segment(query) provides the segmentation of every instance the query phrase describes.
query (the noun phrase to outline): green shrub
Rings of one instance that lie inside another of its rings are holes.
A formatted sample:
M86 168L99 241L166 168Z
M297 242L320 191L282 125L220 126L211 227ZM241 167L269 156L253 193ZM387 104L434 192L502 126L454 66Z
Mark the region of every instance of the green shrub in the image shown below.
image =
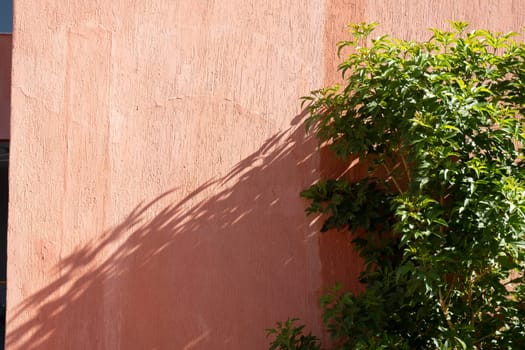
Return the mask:
M340 43L338 48L352 51L339 67L345 84L319 90L304 98L309 112L307 127L314 131L321 144L327 145L346 163L355 158L368 164L368 176L358 183L350 183L343 178L320 180L301 194L312 202L307 213L324 213L327 218L321 230L344 229L354 236L353 243L367 265L360 279L368 286L360 296L335 290L322 298L325 322L335 349L525 349L525 286L522 272L525 268L525 161L524 157L525 45L513 40L515 33L501 34L483 30L466 32L466 23L452 21L452 29L448 31L434 29L429 41L419 42L402 40L384 36L368 41L375 24L352 25L353 40Z
M304 326L296 326L295 323L298 319L293 318L283 322L277 322L277 327L273 329L267 329L267 336L274 336L274 339L270 346L269 350L321 350L319 339L311 334L305 335L303 333Z

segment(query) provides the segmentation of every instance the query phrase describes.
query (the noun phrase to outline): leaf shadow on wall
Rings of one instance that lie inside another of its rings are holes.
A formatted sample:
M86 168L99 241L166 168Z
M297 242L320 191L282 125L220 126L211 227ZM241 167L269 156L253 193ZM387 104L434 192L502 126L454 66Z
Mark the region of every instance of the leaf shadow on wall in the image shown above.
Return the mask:
M28 349L265 349L267 342L264 330L279 320L292 316L300 317L316 334L320 332L318 301L322 280L322 264L330 265L330 254L322 254L320 262L318 227L310 225L311 219L304 216L305 202L300 199L298 193L318 176L317 142L305 136L301 115L296 117L290 128L270 138L255 152L240 162L224 177L208 181L183 198L175 197L180 189L173 189L148 202L138 204L123 222L63 259L57 269L58 278L35 294L29 297L7 317L18 325L7 329L6 342L7 348Z

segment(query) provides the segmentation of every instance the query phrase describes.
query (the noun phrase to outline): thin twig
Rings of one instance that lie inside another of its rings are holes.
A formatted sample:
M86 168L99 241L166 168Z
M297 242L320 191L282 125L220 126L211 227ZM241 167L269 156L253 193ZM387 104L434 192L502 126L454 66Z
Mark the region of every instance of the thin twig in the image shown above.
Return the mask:
M404 156L400 152L400 157L403 165L405 169L407 176L408 182L411 183L411 173L409 168L406 162L406 160Z
M387 172L387 176L391 179L394 184L394 185L400 194L404 193L403 192L402 189L399 184L394 177L394 176L391 175L391 170L387 167L385 163L381 163L381 164Z

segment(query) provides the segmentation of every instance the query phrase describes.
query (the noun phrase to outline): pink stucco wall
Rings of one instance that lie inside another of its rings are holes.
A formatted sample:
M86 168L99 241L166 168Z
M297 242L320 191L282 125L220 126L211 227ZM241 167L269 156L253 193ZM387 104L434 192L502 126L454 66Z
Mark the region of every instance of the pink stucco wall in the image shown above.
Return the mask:
M298 97L323 84L323 1L113 1L65 2L53 0L15 1L11 158L11 195L9 243L9 299L7 347L13 349L264 349L266 342L264 329L292 314L302 318L317 332L319 312L316 307L321 275L317 233L304 216L304 203L297 197L300 190L316 178L318 159L300 124Z
M100 1L16 0L13 49L9 232L7 349L266 349L265 328L289 316L301 317L316 334L321 329L317 299L323 288L341 278L358 290L354 280L360 263L349 251L343 235L318 236L318 224L304 217L305 203L298 198L299 191L323 174L336 173L341 170L328 153L317 153L314 141L304 137L298 98L311 90L336 81L334 45L344 34L344 22L379 19L385 29L402 35L417 36L428 26L440 25L443 19L460 17L487 27L519 29L523 7L519 1L495 1L472 8L469 1L375 1L319 0L137 1L129 0Z

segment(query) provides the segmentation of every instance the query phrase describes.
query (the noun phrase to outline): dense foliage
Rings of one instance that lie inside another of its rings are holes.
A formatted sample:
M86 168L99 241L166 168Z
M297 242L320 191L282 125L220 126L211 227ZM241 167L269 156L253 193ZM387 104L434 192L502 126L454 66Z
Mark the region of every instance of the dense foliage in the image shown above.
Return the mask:
M340 43L339 48L352 51L339 67L345 84L316 91L304 98L309 112L307 126L314 131L321 144L327 145L346 163L357 158L368 165L368 175L359 183L352 183L342 178L320 180L301 194L312 202L307 213L324 213L327 218L321 230L345 229L354 237L354 244L367 265L360 279L368 285L364 294L356 295L335 290L322 298L326 325L335 349L525 349L525 285L522 272L525 268L525 165L524 153L525 65L525 45L512 39L515 33L502 34L481 30L466 32L466 23L453 22L451 31L433 29L429 41L420 42L401 40L386 36L368 41L375 24L353 25L352 40ZM320 343L316 340L303 349L319 349ZM272 349L300 349L296 347L277 346L274 341ZM273 334L283 337L283 327ZM288 330L293 329L293 324L287 322Z

